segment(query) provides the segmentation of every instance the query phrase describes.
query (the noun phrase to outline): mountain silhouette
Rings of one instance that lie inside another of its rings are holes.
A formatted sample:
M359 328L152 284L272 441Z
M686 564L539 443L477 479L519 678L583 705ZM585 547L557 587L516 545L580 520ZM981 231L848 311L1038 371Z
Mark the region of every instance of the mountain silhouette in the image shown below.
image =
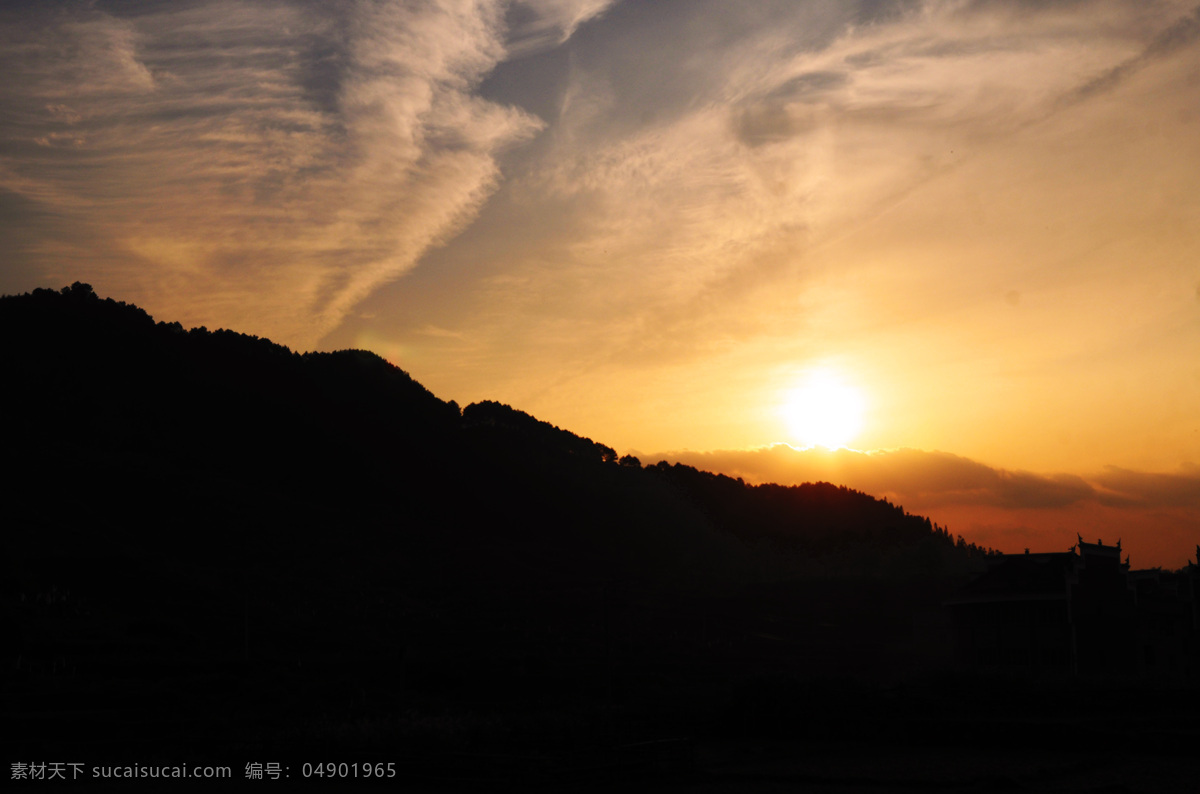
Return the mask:
M100 553L111 553L123 543L146 544L229 561L229 542L249 553L292 553L327 542L334 526L340 542L378 546L433 543L455 537L454 557L469 568L475 555L492 576L509 576L490 554L508 544L546 562L533 576L625 575L703 577L786 574L773 553L770 573L754 547L770 545L806 555L849 573L905 573L904 565L958 566L982 550L954 544L946 531L873 497L831 485L757 486L679 465L617 465L614 450L494 401L459 407L440 400L401 370L368 351L298 354L264 339L224 330L184 329L177 323L156 323L138 307L98 297L88 285L0 298L1 366L9 381L0 405L11 422L8 448L20 465L10 481L20 521L53 525ZM829 555L856 553L864 571Z
M917 670L940 652L913 631L990 553L895 505L833 484L759 485L677 464L643 462L496 401L460 406L437 398L402 370L368 351L300 354L266 340L227 330L186 329L78 284L0 298L0 410L5 418L5 528L0 555L14 753L128 759L130 746L155 757L187 756L190 763L239 757L360 757L402 751L408 774L440 776L467 747L502 752L537 746L561 760L593 747L631 747L640 739L709 732L801 730L789 711L801 703L824 711L828 731L857 732L854 708L875 708L870 688ZM670 742L617 755L672 764L682 746Z

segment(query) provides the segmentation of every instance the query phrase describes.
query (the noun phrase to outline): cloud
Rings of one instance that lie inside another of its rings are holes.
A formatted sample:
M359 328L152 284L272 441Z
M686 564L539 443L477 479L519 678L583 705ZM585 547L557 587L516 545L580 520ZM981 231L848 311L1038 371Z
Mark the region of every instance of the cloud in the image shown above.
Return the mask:
M831 452L820 448L797 449L783 443L757 449L707 452L675 452L648 456L648 460L665 459L742 477L752 482L777 482L787 484L827 480L876 495L888 497L915 510L947 505L985 505L1010 509L1063 507L1101 498L1101 494L1083 478L1067 474L1048 475L1000 469L951 453L907 449L861 452L843 448Z
M567 41L581 25L600 16L614 4L615 0L519 0L510 7L510 30L507 43L511 57L523 57L561 44Z
M757 449L702 452L677 452L637 456L645 463L666 460L742 478L751 483L774 482L788 484L828 480L891 501L915 513L926 515L973 541L1013 553L1025 548L1043 551L1061 550L1074 543L1077 532L1088 539L1125 540L1124 546L1144 566L1180 567L1197 543L1196 527L1200 524L1200 469L1192 465L1174 473L1141 472L1111 467L1087 477L1065 474L1041 474L1001 469L952 454L909 449L863 452L851 450L797 449L781 443Z
M1017 14L996 3L619 4L608 0L447 0L443 2L259 3L212 0L188 4L45 4L0 15L0 65L10 77L0 89L0 186L89 238L97 257L68 256L52 232L24 245L20 273L64 271L182 320L239 326L297 344L314 344L367 296L402 275L473 222L502 183L502 159L544 130L544 143L510 175L530 239L488 289L488 298L557 308L545 322L603 316L594 358L632 362L685 361L748 338L785 333L796 304L778 297L804 292L809 254L957 162L947 151L993 139L1052 111L1060 99L1189 43L1196 15L1174 3L1034 4ZM570 52L556 110L543 118L481 97L479 86L501 63L561 47ZM541 217L557 217L562 234L546 234ZM526 327L523 336L546 339L545 328ZM8 288L36 286L9 277ZM505 294L502 284L528 284Z
M1080 101L1111 90L1126 79L1155 60L1166 57L1177 51L1194 43L1200 36L1200 5L1189 12L1155 35L1142 51L1093 78L1064 97L1064 101Z
M1140 472L1111 466L1091 478L1101 490L1099 497L1102 502L1114 505L1178 507L1194 509L1200 509L1200 467L1186 466L1180 473L1156 473Z
M506 55L503 3L460 0L442 3L366 2L333 5L229 2L138 6L51 6L0 16L1 65L8 76L0 95L6 121L0 131L0 187L67 224L89 229L92 239L84 244L113 256L101 266L76 260L73 276L172 319L238 327L300 346L313 344L372 290L411 269L425 251L449 239L471 220L499 182L498 155L536 134L543 123L524 112L480 99L474 92L480 80ZM65 252L50 233L25 254L46 272L66 269Z
M540 156L516 177L514 192L532 220L552 212L571 229L569 246L555 239L511 264L524 288L510 300L558 308L562 317L608 316L603 341L614 362L683 361L711 355L712 329L733 341L758 337L794 320L797 300L812 283L817 251L841 243L925 183L961 166L965 153L1005 145L1010 135L1058 112L1064 98L1172 36L1175 4L1094 3L1033 5L1017 14L1001 4L930 3L748 5L696 3L658 14L637 4L612 8L594 39L572 42L570 71Z

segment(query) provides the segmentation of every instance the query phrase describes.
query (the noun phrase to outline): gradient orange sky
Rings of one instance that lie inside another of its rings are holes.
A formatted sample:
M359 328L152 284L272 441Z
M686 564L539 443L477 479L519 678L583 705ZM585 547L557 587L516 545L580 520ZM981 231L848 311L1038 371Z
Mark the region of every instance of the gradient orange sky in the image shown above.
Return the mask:
M86 281L163 319L255 333L299 349L369 348L389 358L445 400L498 400L647 460L676 459L758 480L827 479L891 498L973 540L1009 551L1066 549L1076 536L1122 542L1136 565L1184 565L1200 538L1200 9L1194 3L1161 1L727 2L720 0L440 0L401 2L100 2L0 4L0 292ZM805 451L779 407L817 369L860 392L863 430L841 452Z

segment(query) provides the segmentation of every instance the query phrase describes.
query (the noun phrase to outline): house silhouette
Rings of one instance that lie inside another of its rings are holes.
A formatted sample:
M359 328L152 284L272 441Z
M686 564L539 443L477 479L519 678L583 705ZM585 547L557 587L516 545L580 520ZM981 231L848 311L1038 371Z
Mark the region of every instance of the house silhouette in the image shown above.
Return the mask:
M1200 565L1191 563L1179 573L1154 570L1131 571L1128 559L1121 561L1121 544L1086 543L1082 537L1067 552L996 555L988 560L988 570L944 601L950 615L956 666L961 669L1042 677L1129 678L1183 680L1200 678L1200 613Z

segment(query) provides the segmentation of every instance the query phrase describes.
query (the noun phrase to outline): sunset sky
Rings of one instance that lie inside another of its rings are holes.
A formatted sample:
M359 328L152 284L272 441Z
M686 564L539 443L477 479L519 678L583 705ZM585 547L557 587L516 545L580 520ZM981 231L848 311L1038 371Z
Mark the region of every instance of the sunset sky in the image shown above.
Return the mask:
M832 480L893 500L975 541L1007 551L1065 551L1078 533L1129 549L1134 566L1183 566L1200 542L1200 6L1166 0L847 2L688 0L440 0L393 2L0 2L0 293L89 281L101 295L137 303L158 319L254 333L301 350L361 347L384 355L445 400L497 400L641 458L678 460L758 481ZM821 383L835 406L859 406L835 452L816 446L796 414L799 390Z

